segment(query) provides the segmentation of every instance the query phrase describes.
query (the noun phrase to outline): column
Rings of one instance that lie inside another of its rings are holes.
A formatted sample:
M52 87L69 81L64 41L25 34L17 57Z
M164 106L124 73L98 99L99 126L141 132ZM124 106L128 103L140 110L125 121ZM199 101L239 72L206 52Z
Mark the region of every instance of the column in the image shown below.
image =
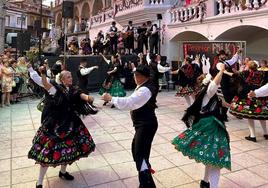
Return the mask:
M4 50L5 32L5 19L6 11L4 9L4 4L6 4L6 0L1 0L0 3L0 52L1 54Z

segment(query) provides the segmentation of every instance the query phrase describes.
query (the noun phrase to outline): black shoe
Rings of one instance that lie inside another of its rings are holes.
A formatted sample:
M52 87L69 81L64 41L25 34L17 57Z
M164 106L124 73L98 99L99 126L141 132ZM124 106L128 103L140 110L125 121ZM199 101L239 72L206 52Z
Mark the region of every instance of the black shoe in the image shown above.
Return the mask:
M201 180L200 184L200 188L210 188L210 183L208 182L203 181L205 180Z
M106 106L108 103L109 102L104 102L103 106Z
M148 169L146 170L145 170L141 172L139 172L139 181L140 183L139 188L156 188L156 186L152 177L151 173Z
M112 105L111 108L115 108L115 105Z
M36 188L43 188L43 186L41 185L37 185L36 183Z
M266 134L264 135L263 135L266 141L267 139L268 141L268 135Z
M62 173L60 170L59 175L59 177L66 180L74 180L74 177L67 172L66 173Z
M245 137L246 140L254 142L257 142L256 137L246 136L248 137Z

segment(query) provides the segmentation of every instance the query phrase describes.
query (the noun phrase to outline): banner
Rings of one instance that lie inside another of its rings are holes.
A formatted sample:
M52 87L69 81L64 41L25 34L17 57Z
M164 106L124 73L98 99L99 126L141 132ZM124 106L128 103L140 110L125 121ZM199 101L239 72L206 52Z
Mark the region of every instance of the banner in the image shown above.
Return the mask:
M225 50L226 53L229 54L229 58L231 58L236 52L238 48L243 49L243 53L245 52L246 42L244 41L211 41L213 42L207 41L200 41L195 42L183 42L183 49L184 57L187 55L192 56L194 59L196 55L200 55L200 57L201 59L203 55L211 60L215 59L215 56L217 59L217 54L218 54L220 50Z

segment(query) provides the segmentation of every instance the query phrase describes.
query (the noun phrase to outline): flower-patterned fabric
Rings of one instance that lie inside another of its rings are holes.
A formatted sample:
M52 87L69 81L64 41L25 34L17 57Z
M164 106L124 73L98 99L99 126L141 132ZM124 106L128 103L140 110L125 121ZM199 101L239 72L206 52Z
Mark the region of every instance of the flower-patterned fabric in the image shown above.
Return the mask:
M229 136L224 125L218 119L213 116L200 119L197 123L193 125L191 129L188 129L173 139L172 143L178 151L182 151L183 155L187 156L191 159L195 159L197 162L201 162L205 165L209 165L213 166L217 168L225 168L231 171L231 161L229 140Z
M248 99L250 98L242 99L237 96L235 96L231 104L230 111L230 112L232 115L244 118L253 119L263 120L267 120L268 118L268 97L258 98Z

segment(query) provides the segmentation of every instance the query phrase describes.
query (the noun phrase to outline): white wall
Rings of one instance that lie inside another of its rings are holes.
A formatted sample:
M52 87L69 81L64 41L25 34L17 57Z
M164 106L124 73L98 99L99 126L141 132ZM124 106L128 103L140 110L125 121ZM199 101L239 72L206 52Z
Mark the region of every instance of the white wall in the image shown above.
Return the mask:
M19 29L21 28L21 24L17 22L18 18L21 18L22 13L21 12L17 12L9 10L7 10L7 15L5 16L9 16L10 20L9 25L6 21L6 27L18 28ZM23 25L22 26L23 29L27 29L27 15L25 15L25 20Z

